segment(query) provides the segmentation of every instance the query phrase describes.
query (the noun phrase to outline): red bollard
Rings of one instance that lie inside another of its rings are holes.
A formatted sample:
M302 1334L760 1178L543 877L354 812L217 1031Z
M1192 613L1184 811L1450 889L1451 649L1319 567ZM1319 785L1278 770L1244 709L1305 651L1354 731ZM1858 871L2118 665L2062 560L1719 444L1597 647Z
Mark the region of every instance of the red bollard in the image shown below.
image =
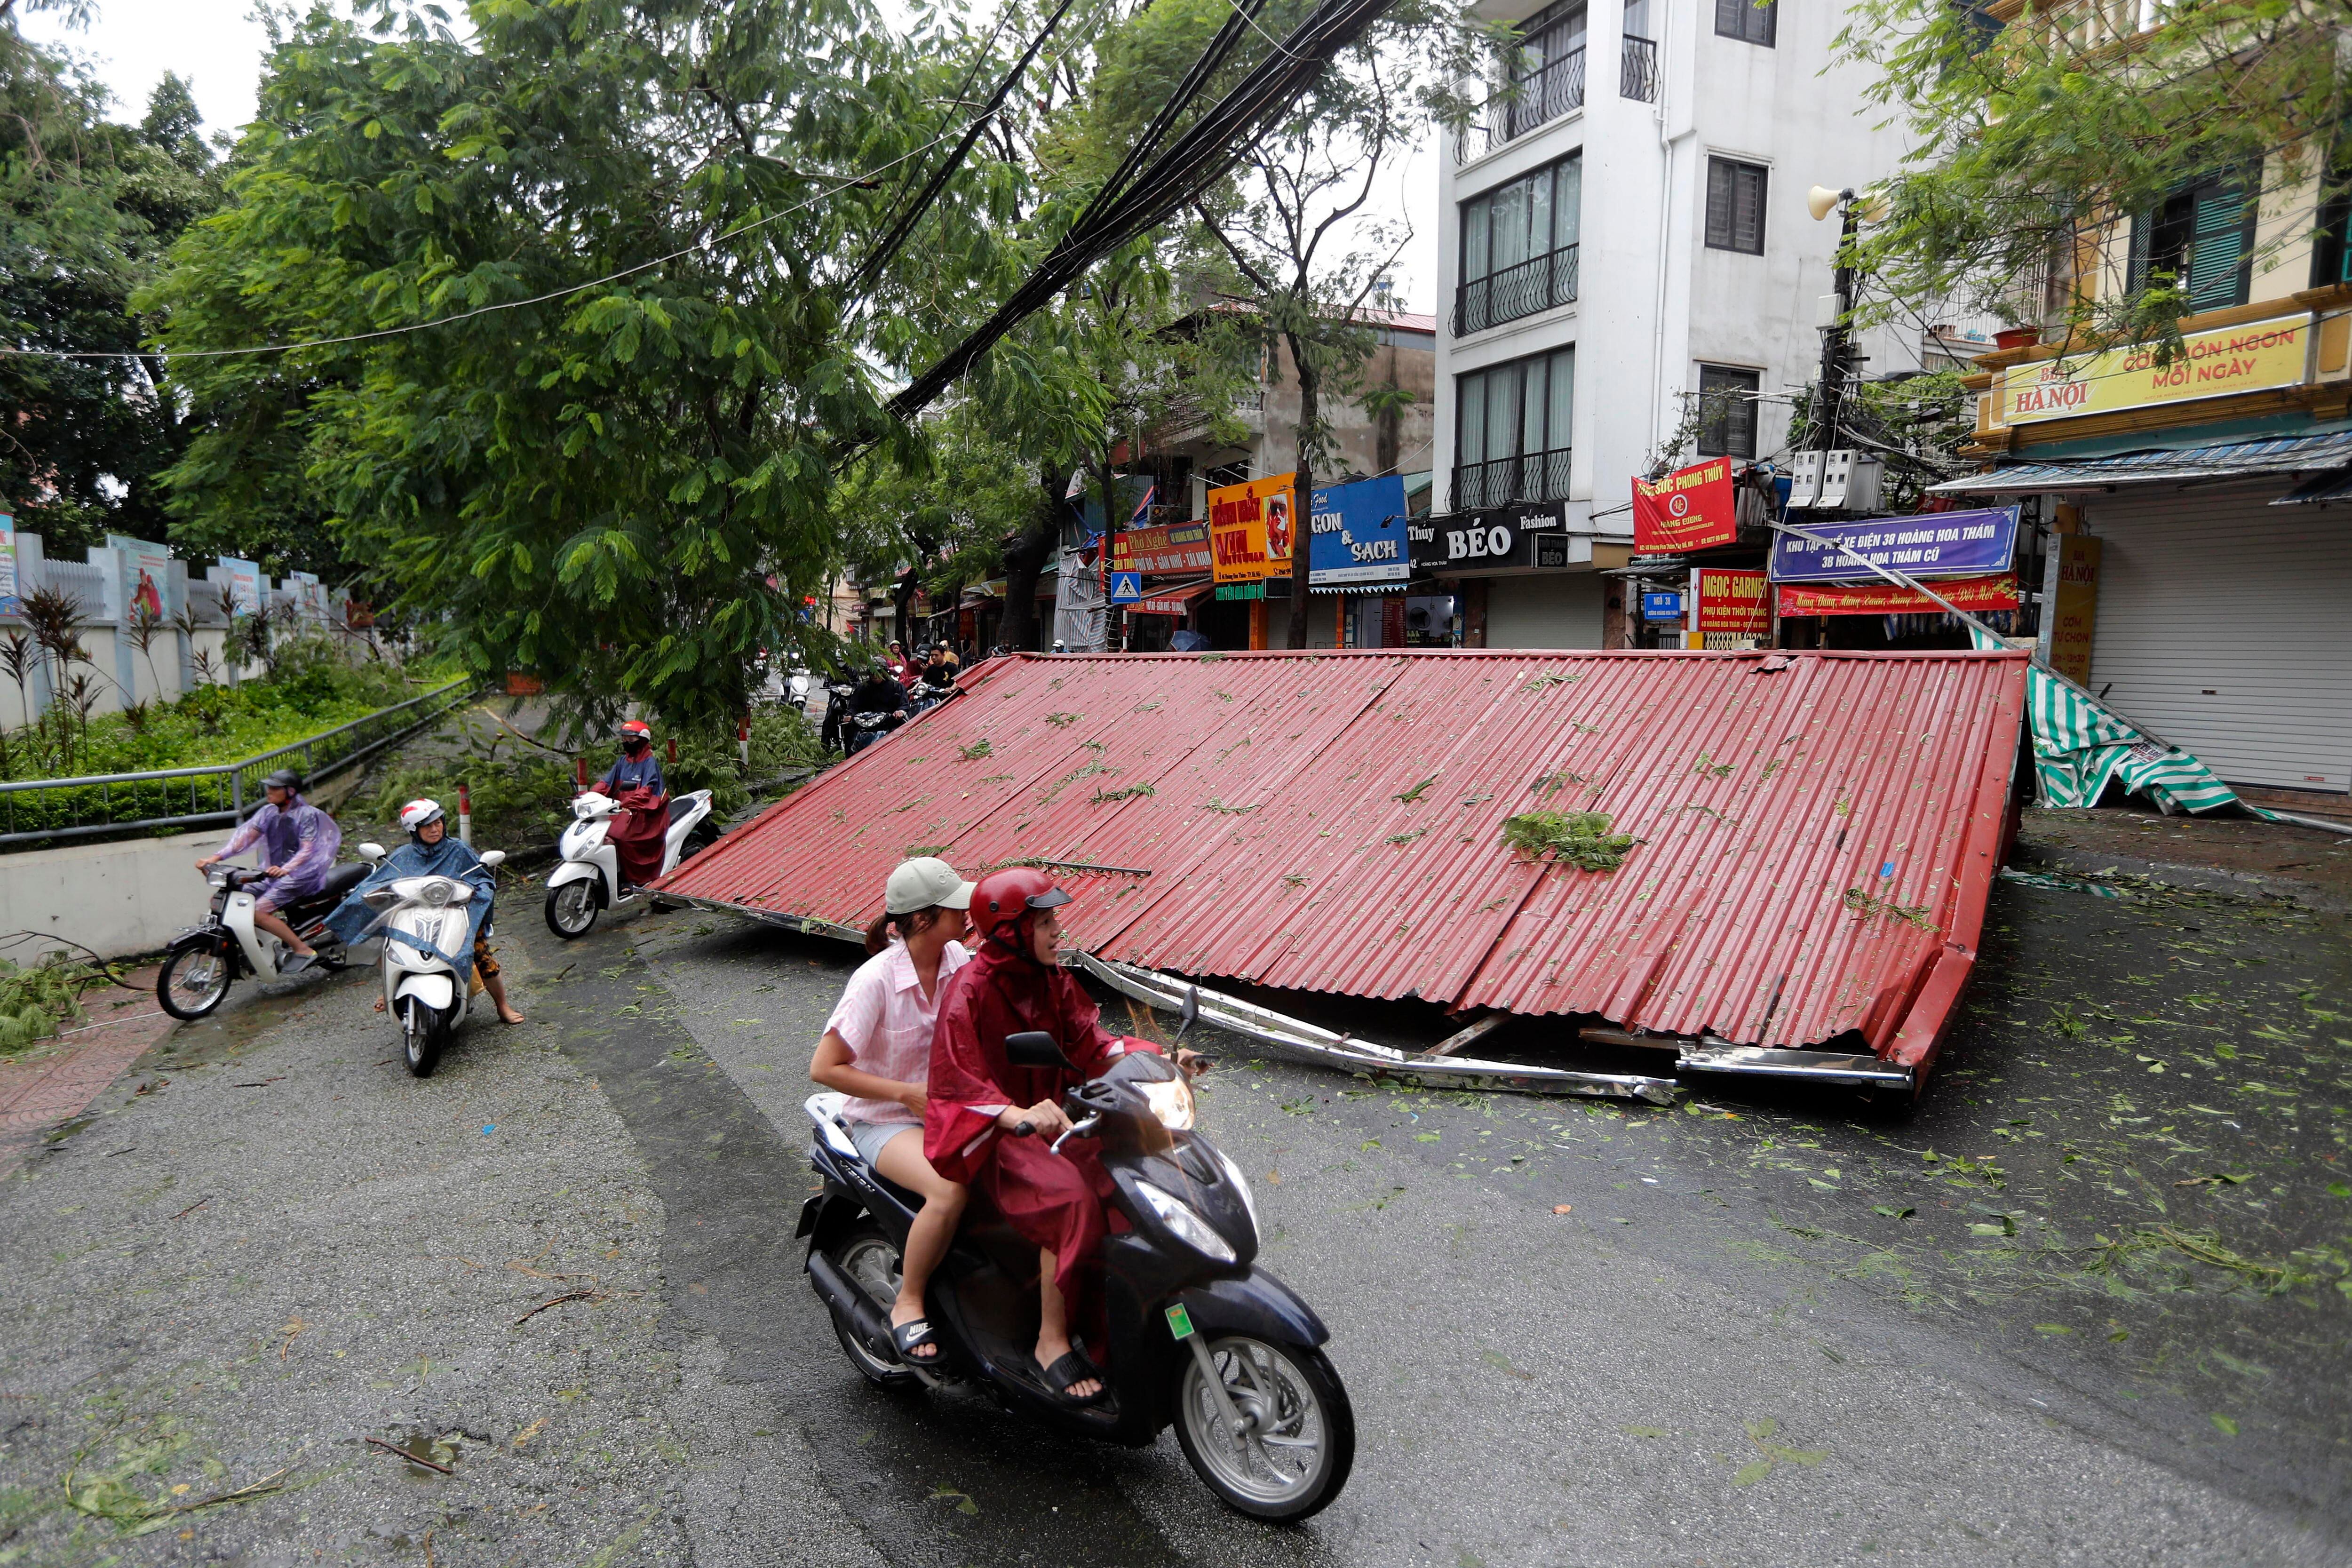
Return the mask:
M589 784L589 772L587 760L583 757L575 760L575 771L578 786L584 791Z
M667 743L667 760L674 766L677 760L677 751L675 737L670 737Z
M461 842L471 846L470 824L470 800L468 785L461 782L458 790L458 837Z

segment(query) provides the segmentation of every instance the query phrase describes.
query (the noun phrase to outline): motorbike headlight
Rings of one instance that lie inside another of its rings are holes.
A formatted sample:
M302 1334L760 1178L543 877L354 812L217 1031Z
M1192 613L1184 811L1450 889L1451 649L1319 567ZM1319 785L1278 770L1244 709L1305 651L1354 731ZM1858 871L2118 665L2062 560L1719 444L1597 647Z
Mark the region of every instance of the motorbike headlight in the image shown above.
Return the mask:
M1187 1204L1149 1182L1137 1182L1137 1190L1150 1207L1181 1241L1215 1261L1229 1264L1237 1257L1232 1246Z
M1224 1178L1233 1184L1239 1193L1255 1235L1263 1235L1252 1185L1237 1164L1220 1150L1216 1152Z
M420 902L431 908L446 907L451 900L456 889L455 884L444 879L436 879L428 881L419 889L417 897Z
M1181 1078L1171 1080L1144 1082L1139 1086L1153 1114L1164 1128L1173 1131L1190 1131L1195 1124L1195 1101L1190 1085Z

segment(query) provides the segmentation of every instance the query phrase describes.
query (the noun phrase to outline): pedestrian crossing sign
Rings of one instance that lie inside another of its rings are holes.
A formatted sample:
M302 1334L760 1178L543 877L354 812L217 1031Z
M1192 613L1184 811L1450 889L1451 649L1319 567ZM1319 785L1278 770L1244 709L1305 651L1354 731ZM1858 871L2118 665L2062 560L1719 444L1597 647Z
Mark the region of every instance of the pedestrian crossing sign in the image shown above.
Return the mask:
M1133 604L1140 601L1144 597L1140 584L1140 574L1136 572L1113 572L1110 576L1109 602L1113 604Z

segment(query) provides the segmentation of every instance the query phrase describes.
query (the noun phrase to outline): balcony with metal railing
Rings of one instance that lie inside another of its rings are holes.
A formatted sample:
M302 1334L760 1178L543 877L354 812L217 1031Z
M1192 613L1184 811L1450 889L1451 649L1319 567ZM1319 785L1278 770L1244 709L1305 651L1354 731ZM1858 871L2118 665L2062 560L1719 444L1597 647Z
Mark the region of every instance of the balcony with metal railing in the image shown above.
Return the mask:
M1469 163L1582 106L1585 100L1586 50L1580 47L1553 58L1537 71L1490 96L1482 110L1480 121L1465 128L1456 141L1457 164Z
M1454 467L1453 479L1452 510L1469 510L1522 501L1538 501L1565 499L1569 493L1570 448L1564 447Z
M1657 100L1659 81L1656 41L1649 38L1626 35L1622 41L1621 97L1651 103Z
M1462 283L1458 288L1451 327L1456 338L1577 300L1580 246L1571 244L1477 279Z

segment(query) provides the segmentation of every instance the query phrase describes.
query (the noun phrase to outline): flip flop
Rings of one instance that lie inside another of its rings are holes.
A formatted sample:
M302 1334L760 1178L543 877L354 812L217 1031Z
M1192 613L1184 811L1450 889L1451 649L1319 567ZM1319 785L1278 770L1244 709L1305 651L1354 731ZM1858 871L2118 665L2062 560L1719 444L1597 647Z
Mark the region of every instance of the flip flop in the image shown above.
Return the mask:
M941 1353L932 1328L928 1320L919 1318L904 1324L893 1325L891 1329L892 1342L901 1362L910 1366L929 1366L938 1363ZM928 1346L931 1351L930 1355L918 1356L914 1352Z
M1051 1365L1041 1369L1045 1384L1057 1400L1069 1408L1080 1409L1097 1406L1106 1402L1109 1394L1108 1383L1101 1373L1080 1350L1074 1348ZM1067 1392L1076 1383L1095 1380L1099 1386L1095 1394L1086 1396L1075 1396Z

